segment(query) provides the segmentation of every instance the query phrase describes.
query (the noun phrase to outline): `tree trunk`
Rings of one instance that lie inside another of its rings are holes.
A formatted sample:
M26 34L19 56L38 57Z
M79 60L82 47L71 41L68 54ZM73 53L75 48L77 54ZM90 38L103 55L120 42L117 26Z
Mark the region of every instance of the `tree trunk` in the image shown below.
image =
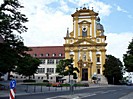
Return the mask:
M8 78L6 79L11 80L10 77L10 70L8 73Z

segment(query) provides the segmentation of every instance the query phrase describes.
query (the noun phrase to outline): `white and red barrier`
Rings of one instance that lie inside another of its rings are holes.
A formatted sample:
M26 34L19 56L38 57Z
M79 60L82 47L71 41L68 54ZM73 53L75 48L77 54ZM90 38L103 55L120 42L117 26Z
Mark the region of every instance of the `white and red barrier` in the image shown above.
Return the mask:
M10 89L10 94L9 99L15 99L15 97L16 89L14 88L15 89Z
M15 99L16 87L15 89L16 85L16 81L15 80L11 80L10 83L10 90L9 99Z

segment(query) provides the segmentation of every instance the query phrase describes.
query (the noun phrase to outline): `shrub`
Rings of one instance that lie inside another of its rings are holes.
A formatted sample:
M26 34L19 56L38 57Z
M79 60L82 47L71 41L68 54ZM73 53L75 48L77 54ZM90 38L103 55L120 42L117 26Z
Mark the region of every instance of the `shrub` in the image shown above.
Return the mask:
M36 80L23 80L23 82L36 82Z
M43 80L43 82L50 82L47 80Z

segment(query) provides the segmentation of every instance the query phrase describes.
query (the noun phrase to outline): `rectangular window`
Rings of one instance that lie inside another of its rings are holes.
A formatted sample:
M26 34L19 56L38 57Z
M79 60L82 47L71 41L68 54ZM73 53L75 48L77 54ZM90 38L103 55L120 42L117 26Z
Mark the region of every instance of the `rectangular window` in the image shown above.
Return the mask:
M97 62L100 62L100 57L97 57Z
M45 68L38 68L38 73L45 73Z
M56 59L56 64L58 64L60 60L61 59Z
M41 64L45 64L45 59L41 59Z
M47 73L54 73L54 68L47 68Z
M54 59L48 59L47 64L54 64Z

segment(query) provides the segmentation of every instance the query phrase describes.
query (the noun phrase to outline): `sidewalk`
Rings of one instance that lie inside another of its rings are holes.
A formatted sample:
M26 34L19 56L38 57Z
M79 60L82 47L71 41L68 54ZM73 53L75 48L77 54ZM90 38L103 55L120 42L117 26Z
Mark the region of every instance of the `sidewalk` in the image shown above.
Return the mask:
M133 92L132 92L127 95L120 98L118 99L133 99Z
M49 87L42 86L44 87L41 89L40 86L36 86L36 89L34 89L34 86L29 86L28 92L25 91L26 86L22 86L16 85L18 86L16 90L16 95L22 95L35 94L42 93L53 92L68 91L69 91L69 87L61 87L63 88L59 87L50 87L50 90ZM90 86L88 87L77 87L73 89L75 90L79 90L87 88L91 88L102 87L109 87L113 85L106 85L94 84L90 84ZM0 90L0 97L5 97L9 96L10 89L8 90Z

